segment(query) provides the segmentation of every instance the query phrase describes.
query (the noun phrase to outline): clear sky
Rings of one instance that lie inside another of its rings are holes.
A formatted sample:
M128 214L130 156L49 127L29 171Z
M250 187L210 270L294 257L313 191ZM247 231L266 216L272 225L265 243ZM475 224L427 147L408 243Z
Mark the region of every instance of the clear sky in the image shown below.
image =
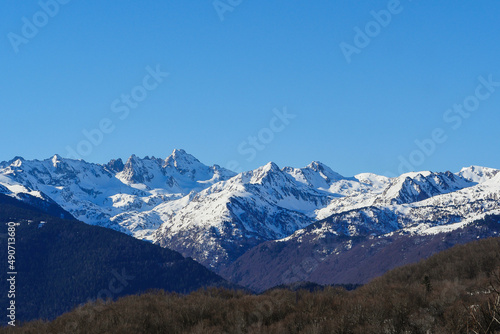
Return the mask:
M500 2L495 0L474 1L376 0L345 1L241 1L237 0L205 1L112 1L42 0L38 1L3 1L0 5L0 69L1 161L20 156L30 159L45 159L56 153L66 157L78 156L88 161L102 163L117 157L126 159L129 155L167 157L174 148L182 148L206 163L247 171L274 160L279 166L302 167L317 159L347 177L362 172L393 174L408 170L458 171L462 166L479 165L500 168L500 82Z

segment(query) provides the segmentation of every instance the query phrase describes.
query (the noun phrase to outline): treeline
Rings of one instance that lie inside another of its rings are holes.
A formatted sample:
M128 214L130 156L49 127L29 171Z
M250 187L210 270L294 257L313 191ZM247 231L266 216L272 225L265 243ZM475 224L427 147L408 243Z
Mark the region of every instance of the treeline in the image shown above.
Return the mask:
M124 297L115 302L100 301L86 304L50 322L37 321L28 323L19 328L4 329L5 333L149 333L218 333L312 333L423 333L497 333L500 329L500 238L491 238L451 248L417 264L401 267L353 291L332 287L328 287L314 291L281 289L270 290L260 295L254 295L241 291L222 289L204 289L185 295L154 291L142 295Z

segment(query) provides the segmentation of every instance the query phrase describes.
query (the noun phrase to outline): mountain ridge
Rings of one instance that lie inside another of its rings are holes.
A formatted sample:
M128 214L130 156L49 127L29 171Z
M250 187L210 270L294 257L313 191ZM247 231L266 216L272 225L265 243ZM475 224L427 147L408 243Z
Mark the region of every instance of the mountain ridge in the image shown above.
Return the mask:
M249 171L237 174L215 165L207 166L183 150L176 149L165 159L150 157L140 158L132 154L125 163L119 158L102 165L62 158L57 155L42 161L31 161L18 157L0 164L0 192L16 197L33 196L55 202L76 218L90 224L109 228L170 248L194 259L217 272L224 270L247 252L262 243L295 240L301 240L301 235L315 234L310 240L325 238L329 235L351 239L379 236L402 232L417 235L433 234L437 231L454 231L489 214L500 214L500 170L477 166L462 168L458 173L422 171L406 173L392 178L365 172L351 177L343 176L321 162L315 161L302 168L286 167L281 168L273 162Z

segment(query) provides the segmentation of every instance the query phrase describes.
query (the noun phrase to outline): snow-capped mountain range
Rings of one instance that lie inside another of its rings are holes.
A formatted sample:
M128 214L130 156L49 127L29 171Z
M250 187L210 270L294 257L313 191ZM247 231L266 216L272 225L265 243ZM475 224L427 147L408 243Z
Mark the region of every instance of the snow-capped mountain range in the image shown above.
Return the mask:
M111 228L180 252L215 270L228 266L253 247L267 241L283 242L292 239L299 242L305 234L321 239L329 235L342 235L348 237L385 235L397 232L426 235L441 231L458 229L488 214L500 214L500 170L475 166L462 169L459 173L413 172L393 178L367 173L345 178L320 162L313 162L304 168L280 167L271 162L254 170L238 174L215 165L208 167L183 150L176 150L166 159L132 156L124 163L120 158L103 165L77 160L64 159L57 155L42 161L34 160L30 161L17 157L7 162L0 163L0 193L21 199L29 196L56 203L76 218L86 223Z
M0 192L20 198L23 193L43 199L50 198L78 219L88 224L104 226L130 234L141 239L150 238L153 232L161 225L161 221L149 220L142 225L132 224L128 221L122 224L123 214L138 214L151 210L161 204L177 200L193 192L197 192L218 182L232 177L236 174L216 165L208 168L183 150L175 150L166 160L147 157L140 159L133 155L124 164L121 159L113 160L105 165L94 164L79 160L64 159L57 155L42 161L28 161L18 157L10 161L0 163Z

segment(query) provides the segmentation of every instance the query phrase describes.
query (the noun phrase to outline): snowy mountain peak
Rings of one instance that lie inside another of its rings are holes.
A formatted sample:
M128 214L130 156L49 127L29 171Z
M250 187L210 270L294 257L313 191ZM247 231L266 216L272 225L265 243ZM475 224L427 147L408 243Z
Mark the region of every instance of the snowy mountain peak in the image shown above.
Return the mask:
M382 188L386 186L386 185L390 183L390 178L386 176L376 174L372 173L361 173L354 176L354 178L360 182L374 187L375 188Z
M267 163L267 164L257 168L251 172L255 175L261 175L271 173L281 173L281 169L273 162L271 162Z
M121 180L127 183L141 183L150 182L154 177L154 171L160 168L158 161L144 160L137 157L136 155L132 154L129 158L125 164L123 170L116 176Z
M279 172L281 171L279 167L273 162L268 162L267 164L263 166L263 169L268 171Z
M331 168L319 161L313 161L308 165L305 167L316 171L322 171L320 172L326 171L335 173L331 170Z
M462 168L457 175L472 182L478 183L482 183L492 178L500 172L500 170L486 167L476 166L471 166L466 168Z
M14 167L20 167L23 163L25 160L21 157L17 157L12 160L10 160L12 161L8 164Z
M127 159L126 164L127 165L138 164L140 163L142 159L141 159L134 154L133 154Z
M451 173L452 172L437 173L426 171L414 172L402 174L401 176L391 179L391 183L377 199L375 203L396 204L400 204L418 202L437 195L449 193L458 190L475 185L468 180Z
M343 176L338 173L334 172L331 168L324 164L318 161L313 161L312 163L305 167L315 171L321 173L328 179L327 181L328 183L344 179L344 176Z
M339 189L334 185L343 180L346 182L355 180L346 178L335 172L329 167L322 163L314 160L311 164L303 168L299 168L287 167L283 168L283 172L285 172L299 183L318 190L334 193L337 193ZM338 186L343 187L343 184Z
M266 181L272 181L277 177L281 180L284 176L282 172L278 166L273 162L269 162L269 163L250 172L252 174L249 184L262 184Z
M210 186L212 184L222 180L226 180L234 176L235 173L217 166L208 167L202 163L197 159L183 150L175 149L171 155L164 160L155 158L154 157L141 159L133 155L127 160L126 164L122 167L121 160L112 161L107 165L108 169L113 170L118 172L116 176L123 182L129 184L139 184L141 188L169 190L167 192L173 194L186 195L193 190L199 191Z
M58 168L58 167L62 162L62 157L57 154L55 154L52 158L52 164L54 168Z
M410 178L410 179L422 177L427 177L433 173L429 171L419 171L417 172L410 172L402 174L398 177L395 178L399 179L403 179Z
M183 149L174 149L171 154L171 156L175 157L188 156L194 158L193 156L189 154Z
M186 152L185 150L181 149L174 149L170 156L164 161L168 162L170 161L179 162L184 162L189 163L191 164L195 162L200 163L200 161L192 155Z
M166 173L181 179L181 183L190 182L197 182L201 184L205 184L207 186L222 180L226 180L236 175L236 173L216 165L209 167L201 162L196 158L182 149L175 149L169 157L167 157L163 163L163 167Z
M193 171L199 169L204 169L209 168L203 164L196 158L190 154L181 149L175 149L170 156L165 159L164 163L164 167L173 168L177 170L182 174Z

